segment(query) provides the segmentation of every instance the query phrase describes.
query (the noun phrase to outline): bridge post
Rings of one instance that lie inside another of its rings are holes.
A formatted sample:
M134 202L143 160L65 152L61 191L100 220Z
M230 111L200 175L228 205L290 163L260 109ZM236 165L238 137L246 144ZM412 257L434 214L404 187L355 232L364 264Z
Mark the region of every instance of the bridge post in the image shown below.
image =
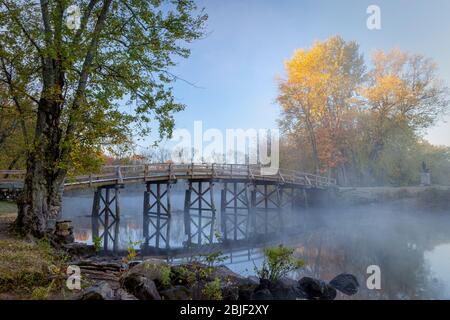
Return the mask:
M99 223L100 203L100 193L98 189L94 192L94 197L92 211L92 240L99 237Z
M184 213L184 224L185 234L187 237L187 243L190 245L192 243L191 234L191 226L190 207L192 191L192 183L193 182L189 181L185 192Z
M146 186L146 190L144 193L144 207L143 211L144 243L145 247L149 247L152 240L155 248L160 249L163 244L166 249L170 248L170 227L171 209L170 196L172 184L172 181L159 182L147 182Z
M216 210L214 203L214 183L212 179L206 180L191 180L189 181L185 196L184 216L185 232L188 238L188 245L192 244L192 239L197 238L196 244L201 245L205 239L210 245L213 241ZM203 189L203 184L206 183L207 185L206 189ZM195 194L195 199L192 201L192 194Z
M117 185L99 186L94 193L92 212L92 234L93 240L98 237L102 239L103 243L103 250L108 252L109 242L112 241L114 253L118 248L118 223L120 219L120 189L124 186L115 184ZM102 234L98 234L101 226L103 230ZM111 231L114 226L115 228L114 235ZM114 194L110 194L112 190Z
M254 236L261 234L267 235L271 232L281 231L283 227L282 214L281 191L280 193L281 186L277 183L258 182L254 184L254 188L252 192L251 198L252 232Z
M303 190L303 194L304 202L305 209L308 209L309 208L308 195L305 188L301 189Z
M231 232L231 240L245 239L248 238L248 233L250 221L250 212L251 208L249 196L249 183L225 182L224 187L221 193L221 218L223 235L225 240L228 240ZM229 187L230 183L233 187Z

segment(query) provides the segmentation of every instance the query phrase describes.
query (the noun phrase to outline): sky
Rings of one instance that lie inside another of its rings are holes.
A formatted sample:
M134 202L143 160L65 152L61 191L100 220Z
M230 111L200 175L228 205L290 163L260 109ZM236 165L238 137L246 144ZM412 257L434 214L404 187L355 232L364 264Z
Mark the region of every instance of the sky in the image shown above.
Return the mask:
M362 53L368 58L373 50L399 48L406 52L423 54L437 62L440 76L450 87L450 1L445 0L242 0L198 0L198 7L204 7L209 17L207 24L207 36L190 45L192 52L190 58L179 62L172 72L196 86L178 80L174 87L175 97L187 106L185 110L175 115L176 127L193 130L194 121L201 120L205 131L209 128L225 129L276 128L281 108L276 104L277 91L277 78L284 77L284 62L291 57L296 49L311 47L315 40L323 40L338 34L348 41L353 40L359 43ZM450 146L450 122L450 117L445 117L425 133L425 138L434 144ZM365 23L369 16L366 12L369 5L378 5L381 10L381 30L369 30Z

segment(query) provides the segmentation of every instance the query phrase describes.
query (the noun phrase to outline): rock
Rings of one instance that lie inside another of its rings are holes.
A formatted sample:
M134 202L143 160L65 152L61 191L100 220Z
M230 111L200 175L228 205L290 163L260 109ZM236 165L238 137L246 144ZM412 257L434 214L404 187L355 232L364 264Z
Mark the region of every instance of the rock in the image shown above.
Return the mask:
M260 279L258 277L254 276L250 276L248 277L247 278L248 282L255 285L259 285L260 283Z
M304 292L306 299L313 300L334 300L337 293L335 288L321 280L308 277L304 277L298 281L299 288Z
M255 290L269 289L270 285L270 281L267 279L261 279L260 278L259 283L256 289Z
M128 268L131 268L139 264L145 262L141 260L135 260L133 261L128 262Z
M154 281L147 278L136 273L129 275L120 281L122 285L129 293L131 293L140 300L161 300L161 297L157 289Z
M298 284L295 280L287 278L283 278L275 282L269 284L269 289L275 300L295 300L298 298L304 298L304 292L298 288Z
M114 292L109 283L105 281L101 281L85 290L85 291L80 298L80 300L114 300Z
M259 289L261 290L256 290L251 296L251 300L273 300L274 298L272 294L269 290L270 289Z
M164 260L154 259L148 259L132 267L121 276L120 282L123 284L128 277L136 278L136 276L140 276L149 280L153 281L158 287L162 283L163 275L163 268L171 268Z
M357 293L359 288L359 284L356 277L355 276L351 274L347 274L343 273L344 274L340 274L331 280L329 284L336 289L341 292L347 295L353 295Z
M203 292L205 286L205 282L201 281L196 281L191 287L192 295L192 299L195 300L207 300Z
M245 301L251 300L251 297L253 293L258 287L260 283L259 278L254 276L251 276L246 278L246 283L242 283L238 285L238 300Z
M240 293L240 289L238 285L233 283L222 283L221 286L222 300L229 301L236 301L239 299Z
M213 281L218 277L222 283L226 283L238 285L242 284L246 284L250 281L248 279L240 275L235 273L225 266L221 266L209 268L207 265L196 262L191 263L180 265L172 266L171 271L174 279L174 283L178 284L187 285L197 280L209 281ZM199 277L203 279L198 279Z
M63 249L70 255L72 256L76 256L84 258L92 257L92 256L96 255L96 251L94 246L76 242L71 243L63 245Z
M175 286L165 290L161 290L160 294L163 300L189 300L191 295L191 294L190 290L183 286Z
M54 238L57 243L66 244L73 243L74 241L73 229L71 225L71 221L69 220L65 220L61 221L57 221L55 224Z
M222 281L221 282L237 284L244 284L248 283L248 279L240 275L235 273L227 267L225 266L219 266L214 268L213 268L208 280L212 281L213 280L217 278L218 278Z
M116 292L115 297L116 295L116 300L138 300L135 296L126 291L126 290L119 288Z

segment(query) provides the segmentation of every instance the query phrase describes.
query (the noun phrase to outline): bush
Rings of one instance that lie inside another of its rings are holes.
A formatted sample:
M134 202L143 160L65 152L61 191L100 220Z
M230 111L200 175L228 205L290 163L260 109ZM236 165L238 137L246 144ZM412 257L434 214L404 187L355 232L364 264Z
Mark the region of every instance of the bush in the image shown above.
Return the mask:
M214 281L213 281L206 283L204 288L203 288L202 292L206 299L211 300L221 300L223 299L221 289L221 283L219 278L215 278Z
M304 263L303 260L296 259L293 255L295 249L286 247L285 248L282 244L277 247L272 247L264 249L264 258L263 263L260 270L255 265L255 271L260 279L266 279L275 282L281 278L286 276L291 272L300 268L303 267Z

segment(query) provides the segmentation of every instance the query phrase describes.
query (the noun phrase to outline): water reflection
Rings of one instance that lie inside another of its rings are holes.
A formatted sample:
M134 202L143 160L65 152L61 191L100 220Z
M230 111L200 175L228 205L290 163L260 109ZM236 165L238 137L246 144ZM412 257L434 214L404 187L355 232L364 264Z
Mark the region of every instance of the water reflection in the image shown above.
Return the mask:
M306 261L306 267L293 276L299 277L307 275L329 280L338 274L344 272L355 274L361 285L360 291L353 299L450 299L450 217L444 213L412 212L407 204L399 203L388 207L384 205L357 207L346 210L286 212L283 219L288 222L288 228L276 237L261 238L251 244L242 242L235 246L219 247L227 258L226 263L233 270L244 275L254 275L254 267L262 264L262 247L283 243L296 248L296 253ZM129 246L130 241L138 241L144 239L143 234L142 196L136 192L124 193L122 199L123 208L121 219L109 228L110 232L105 233L103 227L99 225L98 234L108 241L108 249L120 254ZM159 250L152 253L174 260L185 260L198 253L217 250L218 246L184 249L187 239L185 234L182 207L183 196L182 192L173 194L175 199L168 237L170 251ZM76 240L91 243L93 234L90 210L92 198L87 194L64 198L64 215L74 221ZM368 290L365 284L368 276L366 272L369 265L378 265L381 269L381 290ZM147 244L150 249L155 247L155 240ZM217 221L215 226L219 229L221 221Z

